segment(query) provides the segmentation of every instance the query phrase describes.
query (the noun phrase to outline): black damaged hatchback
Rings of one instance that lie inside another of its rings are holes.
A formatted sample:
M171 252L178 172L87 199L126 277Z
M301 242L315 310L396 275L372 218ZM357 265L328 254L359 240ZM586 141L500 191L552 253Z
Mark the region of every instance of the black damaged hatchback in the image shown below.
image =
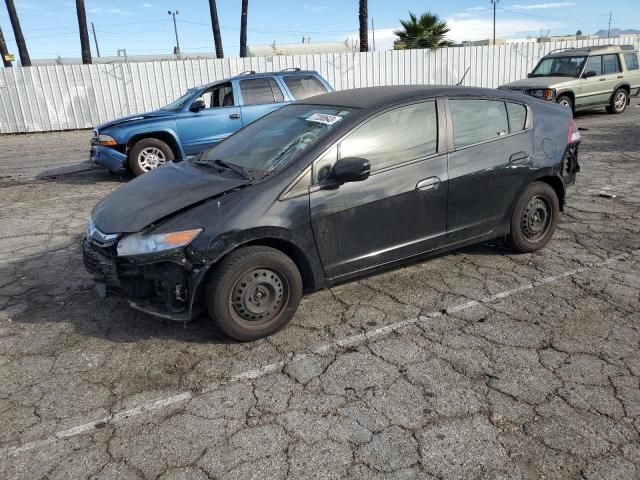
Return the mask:
M369 88L325 94L286 106L244 128L195 159L167 165L117 188L94 208L83 245L85 267L96 278L98 294L124 296L133 308L167 319L187 322L206 310L217 327L233 339L247 341L269 335L287 324L296 312L302 294L403 263L498 237L506 237L516 252L533 252L545 246L552 236L565 201L565 188L575 182L580 135L568 109L513 92L459 87L406 86Z

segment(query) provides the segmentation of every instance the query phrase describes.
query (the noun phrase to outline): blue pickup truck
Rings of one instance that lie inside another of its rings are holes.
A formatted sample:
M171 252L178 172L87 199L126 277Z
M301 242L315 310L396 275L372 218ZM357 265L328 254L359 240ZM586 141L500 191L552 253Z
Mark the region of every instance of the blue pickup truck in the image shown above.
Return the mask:
M298 69L289 69L279 72L261 73L247 72L238 76L191 89L175 101L155 111L125 117L99 125L92 132L90 162L114 172L127 169L137 176L153 169L171 160L179 161L208 149L244 126L292 101L303 99L334 90L316 71L302 71Z

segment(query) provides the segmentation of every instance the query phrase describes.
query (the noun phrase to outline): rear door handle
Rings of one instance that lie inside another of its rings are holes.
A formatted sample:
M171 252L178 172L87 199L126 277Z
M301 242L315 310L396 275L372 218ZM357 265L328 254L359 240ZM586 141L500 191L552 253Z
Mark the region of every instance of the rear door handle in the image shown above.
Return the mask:
M618 79L622 79L625 77L622 75L617 76Z
M607 80L604 78L600 78L599 81L602 81L600 82L605 81Z
M234 120L239 119L240 119L240 115L236 113L232 114L231 115L230 113L229 118Z
M530 158L529 154L523 151L522 152L518 152L511 155L509 160L510 164L516 164L521 165L528 164L529 162L529 158Z
M422 180L416 184L416 190L421 191L435 190L439 187L440 181L440 177L429 177L429 178Z

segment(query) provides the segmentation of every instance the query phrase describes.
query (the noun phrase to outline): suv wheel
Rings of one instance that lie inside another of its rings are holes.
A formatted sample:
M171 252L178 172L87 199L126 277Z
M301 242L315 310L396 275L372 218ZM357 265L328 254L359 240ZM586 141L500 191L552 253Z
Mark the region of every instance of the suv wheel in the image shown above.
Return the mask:
M156 138L146 138L137 142L130 151L128 157L128 164L131 171L135 176L139 176L160 166L169 161L174 160L174 153L168 144Z
M614 114L618 114L623 113L626 109L628 104L629 98L627 93L625 89L619 88L621 89L616 90L614 94L611 99L610 106L606 107L608 112Z
M215 269L208 283L205 294L208 312L215 325L227 336L240 341L250 341L270 335L286 325L296 312L302 296L302 281L300 273L296 265L288 256L273 248L260 246L252 246L238 249L227 256Z
M570 96L568 95L561 95L557 98L556 103L564 107L567 107L573 111L573 102Z
M521 253L528 253L536 251L544 247L551 239L557 226L559 215L559 201L556 193L550 185L537 181L529 185L519 198L512 213L511 223L510 244L515 251Z

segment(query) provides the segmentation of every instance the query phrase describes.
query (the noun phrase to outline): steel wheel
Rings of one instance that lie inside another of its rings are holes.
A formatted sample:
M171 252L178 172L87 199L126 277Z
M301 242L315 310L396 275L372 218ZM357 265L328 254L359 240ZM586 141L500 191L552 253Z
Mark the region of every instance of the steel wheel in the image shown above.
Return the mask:
M229 296L230 312L236 321L248 328L258 328L275 320L282 312L288 301L290 288L285 276L273 268L255 268L242 275L235 284Z
M543 196L534 196L528 203L525 208L521 219L522 231L525 238L532 243L537 243L546 236L552 222L553 211L550 201Z
M166 157L164 153L159 148L155 147L147 147L140 151L137 158L137 162L140 169L146 172L150 171L166 163Z

